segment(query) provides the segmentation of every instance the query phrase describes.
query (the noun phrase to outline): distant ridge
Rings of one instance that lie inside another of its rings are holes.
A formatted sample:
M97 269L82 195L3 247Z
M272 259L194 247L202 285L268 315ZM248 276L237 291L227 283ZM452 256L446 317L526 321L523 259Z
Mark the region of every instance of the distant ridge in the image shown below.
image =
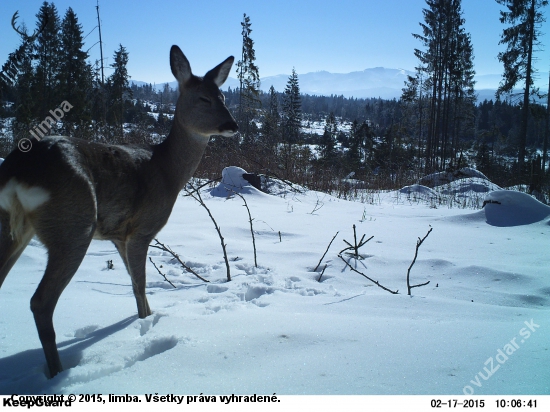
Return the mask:
M299 75L300 93L314 95L343 95L344 97L396 99L400 98L406 80L408 75L414 75L413 72L401 69L392 69L380 67L376 67L349 73L331 73L326 71L312 72ZM490 74L476 76L476 92L479 101L495 99L495 93L502 75ZM267 92L272 85L279 92L284 91L289 75L282 74L274 76L261 77L261 89ZM541 73L537 76L539 80L537 84L544 94L548 91L548 73ZM229 77L224 85L224 89L231 88L238 88L239 84L238 79ZM177 88L177 81L169 83L170 87ZM145 84L148 82L135 81L130 82L139 85ZM162 89L164 82L154 85L158 89Z

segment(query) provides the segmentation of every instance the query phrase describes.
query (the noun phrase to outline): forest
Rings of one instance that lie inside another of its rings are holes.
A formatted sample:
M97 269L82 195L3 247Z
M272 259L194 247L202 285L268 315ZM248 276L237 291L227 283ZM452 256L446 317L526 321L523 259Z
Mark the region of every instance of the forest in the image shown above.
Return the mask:
M474 53L469 33L465 32L460 0L426 0L421 33L413 35L418 40L416 73L405 82L401 98L392 100L347 98L342 96L314 96L300 93L298 74L293 70L284 91L260 91L261 78L256 64L251 18L244 13L242 23L242 53L235 67L240 87L224 90L227 105L237 120L240 130L234 138L213 137L197 173L199 177L218 179L224 166L237 165L253 173L273 176L310 188L339 194L349 190L350 184L377 189L392 189L417 182L424 175L440 171L455 172L466 166L475 167L501 187L521 187L543 199L549 194L548 149L550 111L547 92L533 88L533 61L547 0L522 1L496 0L508 10L500 13L503 30L501 42L508 48L497 57L503 64L503 80L493 100L476 101ZM102 62L88 62L89 56L83 49L84 31L71 7L61 16L54 3L44 2L37 14L36 28L31 35L25 26L17 26L17 14L12 21L21 38L20 46L10 54L0 73L0 156L5 157L23 139L38 135L67 135L98 142L151 144L160 142L169 133L178 93L167 84L159 89L150 84L131 84L127 66L131 57L122 44L112 53L111 75L105 77ZM48 121L62 102L70 102L70 110L64 111L62 120Z

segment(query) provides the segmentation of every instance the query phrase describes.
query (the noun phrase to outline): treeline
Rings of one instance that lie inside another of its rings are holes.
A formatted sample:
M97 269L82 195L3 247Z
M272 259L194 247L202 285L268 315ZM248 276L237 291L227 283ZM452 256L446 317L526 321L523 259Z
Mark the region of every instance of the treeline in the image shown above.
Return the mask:
M121 44L113 55L112 72L106 79L100 71L100 62L88 63L89 54L83 50L83 30L72 8L68 8L61 19L54 3L44 2L37 14L36 30L31 36L25 26L13 26L21 36L21 44L3 66L0 82L3 116L13 116L11 130L14 142L27 136L32 129L41 136L49 134L64 134L87 139L122 142L127 137L123 126L126 121L147 120L145 108L132 107L132 92L129 86L129 75L127 71L128 53ZM60 122L51 114L64 102L68 102L71 107ZM11 143L3 135L3 155ZM17 14L12 21L16 23Z
M233 138L213 138L198 172L203 177L218 178L224 166L236 164L252 172L270 174L320 190L337 191L342 177L353 176L367 185L388 188L412 183L426 173L475 166L501 186L530 182L532 190L547 190L548 108L533 103L513 104L504 98L476 103L472 44L466 32L459 0L426 0L422 33L415 35L422 46L414 52L420 62L415 75L408 78L401 98L392 100L347 98L340 96L315 96L300 94L298 75L293 68L284 91L261 92L259 69L256 62L250 17L245 14L241 23L243 39L241 58L234 69L239 80L239 87L225 91L226 103L240 125L240 132ZM150 84L130 85L127 67L129 56L122 44L114 53L111 74L104 79L98 62L91 64L83 48L83 31L74 12L69 8L61 20L53 3L44 2L37 16L36 29L32 36L19 26L22 42L1 70L2 100L0 117L15 119L0 130L2 156L32 130L46 134L64 134L102 142L158 142L169 132L177 94L167 83L158 91ZM61 122L47 120L63 100L72 106Z

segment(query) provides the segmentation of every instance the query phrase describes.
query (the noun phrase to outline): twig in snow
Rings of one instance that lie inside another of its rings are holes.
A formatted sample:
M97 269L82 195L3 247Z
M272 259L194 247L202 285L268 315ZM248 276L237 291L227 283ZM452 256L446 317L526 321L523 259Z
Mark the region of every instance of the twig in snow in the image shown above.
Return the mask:
M414 258L411 264L408 269L407 274L407 280L408 294L410 297L411 293L411 289L414 288L426 285L430 283L430 280L424 283L410 286L410 272L417 258L419 248L427 237L432 232L433 228L430 227L430 228L426 235L422 239L418 238L417 242L416 247Z
M232 192L236 195L240 197L243 201L248 213L250 226L250 231L251 231L253 247L254 255L254 259L255 267L258 268L257 259L256 246L255 241L255 237L253 229L253 223L252 223L254 219L252 218L250 210L248 206L245 198L239 193L230 189L227 189Z
M340 232L337 232L332 239L328 245L325 251L317 265L313 271L316 272L319 266L321 265L322 261L328 252L329 249L331 245L339 233Z
M224 242L224 239L221 233L220 227L218 225L211 212L204 202L200 194L200 190L190 191L186 189L189 194L203 206L206 210L214 225L220 239L221 244L223 252L227 275L227 281L231 281L230 269L229 262L227 255L226 246Z
M318 277L318 282L321 282L321 279L328 265L329 264L325 264L324 268L323 269L320 274L319 279Z
M221 180L221 177L214 179L208 181L197 187L196 187L191 183L188 184L194 189L191 191L190 191L186 189L187 193L187 194L183 196L192 196L193 194L194 193L198 191L204 187L209 185L210 184L218 181Z
M208 283L210 282L199 275L192 269L188 266L180 259L178 254L174 252L171 248L158 241L158 239L153 239L156 241L156 245L150 245L148 246L152 247L165 251L169 253L179 262L182 267L203 281Z
M359 271L354 268L343 258L341 254L337 255L339 256L349 268L353 271L363 276L381 288L393 294L398 294L398 290L394 291L391 290L382 285L377 281L374 280L363 273Z
M316 204L314 208L309 214L315 214L315 212L321 209L324 205L324 203L320 200L319 199L317 195L317 199Z
M358 244L357 240L356 231L356 227L354 223L353 227L354 235L354 245L353 245L344 239L343 241L348 245L348 247L340 251L339 254L347 250L354 250L354 255L353 255L355 259L359 259L360 255L359 254L359 248L363 246L373 238L375 236L372 236L365 241L364 240L364 239L366 235L364 234L361 238Z
M163 274L153 261L151 257L148 258L158 272L165 280L166 281L175 288L177 287Z

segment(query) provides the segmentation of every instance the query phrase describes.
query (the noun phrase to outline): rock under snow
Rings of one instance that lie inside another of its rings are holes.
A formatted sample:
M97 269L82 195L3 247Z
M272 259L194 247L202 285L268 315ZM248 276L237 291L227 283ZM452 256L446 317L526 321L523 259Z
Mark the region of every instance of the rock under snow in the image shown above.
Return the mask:
M219 197L226 197L234 195L234 191L241 194L247 194L264 195L261 191L257 189L242 176L247 173L244 169L234 166L230 166L223 169L222 174L222 179L218 186L213 189L210 193L212 196Z
M487 223L491 225L503 227L524 225L538 222L550 218L550 207L540 202L528 194L520 192L507 190L498 190L488 194L484 203L484 209Z

